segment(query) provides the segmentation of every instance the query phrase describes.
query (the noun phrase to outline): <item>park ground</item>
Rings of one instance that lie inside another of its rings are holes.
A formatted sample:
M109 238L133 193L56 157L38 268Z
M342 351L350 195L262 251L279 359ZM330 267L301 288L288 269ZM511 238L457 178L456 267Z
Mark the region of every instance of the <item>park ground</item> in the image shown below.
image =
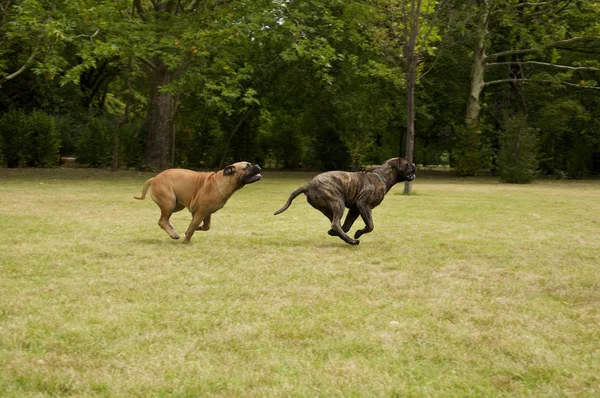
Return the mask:
M144 181L153 174L85 169L0 169L0 395L10 397L69 396L526 396L599 396L600 388L600 181L539 181L529 185L508 185L491 178L444 178L417 175L411 196L402 195L402 185L395 186L374 213L375 229L354 248L327 234L328 221L300 196L285 213L272 216L292 191L309 180L311 173L263 172L264 180L240 190L213 218L211 231L195 233L190 246L170 239L157 225L159 210L151 200L135 201ZM191 216L184 210L172 216L176 231L183 234Z

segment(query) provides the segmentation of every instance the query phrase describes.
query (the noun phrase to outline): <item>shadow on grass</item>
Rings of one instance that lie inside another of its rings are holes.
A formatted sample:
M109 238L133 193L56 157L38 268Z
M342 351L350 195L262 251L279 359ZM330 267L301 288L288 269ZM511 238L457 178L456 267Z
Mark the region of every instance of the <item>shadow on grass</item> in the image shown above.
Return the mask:
M324 233L322 237L310 236L299 236L292 238L278 240L257 238L252 240L253 243L271 247L292 248L303 247L308 250L315 249L328 249L343 248L345 247L355 249L361 245L355 246L347 244L339 238L330 236Z
M165 239L153 238L133 238L129 241L134 244L145 245L159 246L174 245L180 245L185 246L182 239L176 240L171 239L167 237Z

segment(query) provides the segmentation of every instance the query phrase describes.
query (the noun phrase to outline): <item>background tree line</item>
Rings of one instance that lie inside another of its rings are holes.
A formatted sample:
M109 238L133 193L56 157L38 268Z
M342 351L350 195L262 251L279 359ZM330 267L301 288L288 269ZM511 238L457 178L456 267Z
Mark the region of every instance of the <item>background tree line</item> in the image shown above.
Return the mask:
M0 0L0 161L7 166L52 166L60 156L77 156L78 162L100 167L137 167L159 169L168 167L217 168L227 162L243 159L278 168L355 169L402 154L421 164L450 164L463 176L489 170L512 182L530 182L538 173L563 177L582 177L600 174L600 2L577 0L157 0Z

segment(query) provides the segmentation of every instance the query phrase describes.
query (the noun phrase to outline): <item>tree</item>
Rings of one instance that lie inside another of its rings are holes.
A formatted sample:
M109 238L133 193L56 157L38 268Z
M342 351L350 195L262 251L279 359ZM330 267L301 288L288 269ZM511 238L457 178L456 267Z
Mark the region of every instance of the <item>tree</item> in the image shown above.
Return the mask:
M81 34L77 33L77 29L85 29L83 25L79 23L82 10L86 8L84 2L73 2L66 0L57 0L50 3L38 0L25 1L21 0L1 0L0 5L0 35L4 38L0 42L0 87L5 84L17 78L31 68L36 75L42 75L48 80L53 80L59 73L63 72L67 64L65 57L65 48L68 44L84 39L91 40L98 32L90 31Z
M379 35L379 44L391 61L398 66L402 65L404 73L403 85L406 92L406 131L404 145L404 156L409 162L413 162L415 137L415 91L417 82L431 70L432 64L426 70L423 63L427 55L435 52L434 44L441 41L440 29L444 31L444 27L440 27L439 13L450 2L442 0L396 0L383 2L385 13L381 26L383 33ZM411 182L407 181L404 187L404 193L409 194L411 190Z
M102 60L115 59L124 64L135 63L121 70L145 71L147 86L137 88L147 95L147 108L145 125L146 135L143 165L152 169L163 169L173 165L175 144L174 125L179 105L178 99L185 86L185 91L202 90L197 87L190 87L189 83L206 85L211 84L210 77L219 68L217 79L231 75L239 65L231 63L237 42L248 34L246 15L255 11L259 16L258 8L266 3L259 0L223 2L215 0L203 2L195 1L158 0L149 2L138 0L132 1L121 0L101 2L98 6L87 8L85 17L93 17L99 33L93 42L86 43L78 48L79 63L68 71L66 78L75 82L82 74L98 65ZM237 96L247 95L246 91L234 90ZM126 103L131 95L127 93L122 100Z
M521 0L473 0L476 12L474 28L474 47L471 71L471 79L465 119L468 126L478 124L481 109L480 100L483 89L492 85L506 83L556 83L581 88L600 89L594 82L583 84L570 82L571 74L555 74L548 78L551 69L558 71L600 71L598 67L559 64L560 52L570 50L579 44L591 41L600 43L598 18L594 24L586 26L578 26L569 23L573 13L588 13L600 18L600 9L591 2L586 4L569 0L556 0L544 2L528 2ZM491 67L506 66L511 67L510 77L485 81L485 73ZM512 47L486 55L486 48L506 35L518 39L508 44ZM541 67L531 73L530 77L523 74L522 65L536 65ZM501 36L490 30L490 24L494 24L495 28L503 31ZM514 58L508 61L500 60L515 56L528 58ZM521 22L514 19L520 18Z

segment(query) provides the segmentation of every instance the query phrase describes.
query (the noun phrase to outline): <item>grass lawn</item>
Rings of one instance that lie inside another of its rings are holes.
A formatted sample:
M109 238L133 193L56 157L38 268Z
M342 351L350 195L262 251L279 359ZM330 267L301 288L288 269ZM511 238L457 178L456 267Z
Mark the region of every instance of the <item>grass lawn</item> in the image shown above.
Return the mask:
M170 239L156 224L160 212L151 199L133 200L150 174L82 169L0 169L0 395L8 397L71 396L494 396L600 396L600 181L543 181L523 186L501 184L491 179L439 179L416 176L411 197L402 195L402 185L395 186L374 213L375 229L354 248L327 234L329 222L300 195L287 211L276 217L271 214L283 205L291 192L309 180L310 174L263 172L263 181L243 188L212 219L212 230L195 234L190 246ZM191 219L188 211L173 215L175 230L182 235ZM359 219L352 231L363 226Z

